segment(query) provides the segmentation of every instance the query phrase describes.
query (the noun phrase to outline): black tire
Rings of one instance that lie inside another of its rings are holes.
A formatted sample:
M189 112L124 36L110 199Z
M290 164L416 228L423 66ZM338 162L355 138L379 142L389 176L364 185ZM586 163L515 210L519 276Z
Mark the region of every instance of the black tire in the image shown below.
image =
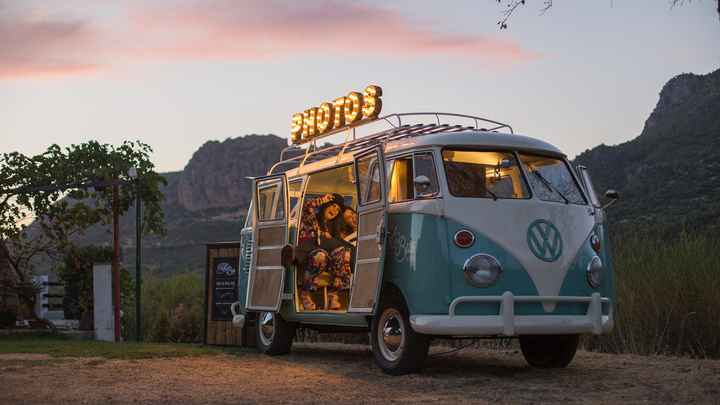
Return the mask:
M284 320L278 313L268 312L260 312L257 319L256 336L257 347L260 352L272 356L290 353L295 333L295 325Z
M579 335L524 335L519 338L522 352L526 360L531 366L541 368L565 368L571 363L577 350L579 342Z
M386 373L390 375L401 375L419 371L423 366L428 353L430 340L428 336L417 333L410 326L408 311L403 299L396 294L392 294L382 300L376 316L372 318L371 329L371 340L373 356L377 365ZM386 335L388 328L392 328L394 335ZM396 336L397 342L392 338Z

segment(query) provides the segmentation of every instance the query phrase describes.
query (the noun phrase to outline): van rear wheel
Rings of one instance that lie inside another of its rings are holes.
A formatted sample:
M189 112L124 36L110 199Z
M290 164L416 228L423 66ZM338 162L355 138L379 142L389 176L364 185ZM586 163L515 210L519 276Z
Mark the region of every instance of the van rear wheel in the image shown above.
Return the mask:
M393 294L383 300L376 316L372 319L371 340L373 354L376 364L386 373L392 375L401 375L418 371L421 369L428 353L430 340L428 336L416 333L410 326L408 311L402 299Z
M573 359L579 343L579 335L523 335L519 337L522 352L526 360L531 366L541 368L564 368L568 366Z
M261 312L258 314L257 327L257 337L256 341L258 350L263 353L269 355L277 355L286 354L290 352L295 332L295 325L285 321L279 314L272 312Z

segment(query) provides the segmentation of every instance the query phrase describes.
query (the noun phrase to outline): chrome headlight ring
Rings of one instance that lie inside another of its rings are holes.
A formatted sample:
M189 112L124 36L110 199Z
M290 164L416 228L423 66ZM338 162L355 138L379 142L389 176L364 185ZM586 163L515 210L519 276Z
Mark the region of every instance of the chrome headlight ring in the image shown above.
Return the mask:
M481 253L473 255L464 263L463 270L466 281L471 285L475 287L488 287L495 283L502 273L503 271L501 264L496 258L488 254Z
M593 288L597 289L601 285L602 279L603 268L603 264L601 260L598 256L593 256L593 257L588 264L586 271L586 278L589 285Z

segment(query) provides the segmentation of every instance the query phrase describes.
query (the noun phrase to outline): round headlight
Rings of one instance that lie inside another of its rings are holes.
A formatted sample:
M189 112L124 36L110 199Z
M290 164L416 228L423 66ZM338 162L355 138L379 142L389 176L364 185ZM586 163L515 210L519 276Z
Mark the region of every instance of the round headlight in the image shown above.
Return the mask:
M593 288L597 288L600 286L602 279L603 265L601 260L598 256L594 256L589 263L587 267L587 273L586 275L588 284Z
M469 258L464 265L464 276L468 283L476 287L486 287L491 285L496 282L502 272L502 268L498 260L492 256L487 254L476 254Z

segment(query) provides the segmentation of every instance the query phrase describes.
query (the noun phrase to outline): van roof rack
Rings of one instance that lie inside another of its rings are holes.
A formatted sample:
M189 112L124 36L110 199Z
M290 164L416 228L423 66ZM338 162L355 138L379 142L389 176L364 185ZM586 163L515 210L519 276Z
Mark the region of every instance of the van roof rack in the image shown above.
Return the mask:
M397 113L362 122L357 125L330 132L327 135L348 131L346 141L340 144L318 147L314 139L305 150L295 145L288 146L281 151L280 161L271 167L269 174L273 174L278 169L284 167L287 171L307 164L334 156L342 157L343 154L371 147L378 144L405 138L438 133L448 133L466 131L488 132L506 128L510 133L514 134L513 128L508 124L480 117L462 114L433 112L415 112L411 113ZM356 128L381 121L387 122L392 128L356 139ZM435 116L435 123L403 124L403 118L411 116ZM442 123L441 117L463 118L473 120L474 125L466 125ZM487 128L479 126L481 122L492 125ZM286 158L285 154L292 155Z

